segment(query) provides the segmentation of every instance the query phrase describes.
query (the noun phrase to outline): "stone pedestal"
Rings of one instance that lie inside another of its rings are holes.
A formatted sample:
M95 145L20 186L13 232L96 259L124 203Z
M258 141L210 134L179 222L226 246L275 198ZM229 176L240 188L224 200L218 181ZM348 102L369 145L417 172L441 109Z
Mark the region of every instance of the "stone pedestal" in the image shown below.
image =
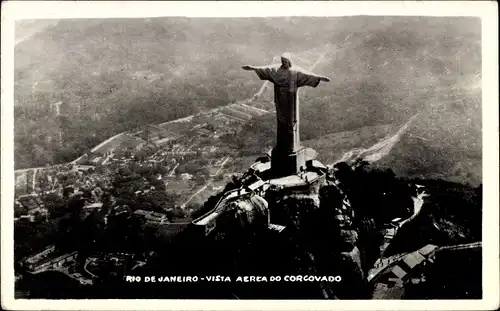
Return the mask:
M271 169L273 177L280 177L299 174L302 168L304 171L306 168L306 148L301 147L294 152L284 152L275 148L271 151Z

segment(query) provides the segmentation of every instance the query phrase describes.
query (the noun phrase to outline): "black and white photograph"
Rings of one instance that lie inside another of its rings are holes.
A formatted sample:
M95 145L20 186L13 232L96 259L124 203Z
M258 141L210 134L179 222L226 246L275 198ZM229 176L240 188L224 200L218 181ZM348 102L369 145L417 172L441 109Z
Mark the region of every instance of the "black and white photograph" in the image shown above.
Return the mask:
M34 13L12 19L10 32L12 61L6 75L2 69L2 119L11 117L10 126L2 127L2 273L7 260L12 278L1 284L10 287L14 301L74 302L100 299L141 300L234 301L364 301L366 309L379 301L460 301L482 301L498 288L498 266L489 268L492 257L498 262L498 99L497 82L486 94L484 85L498 80L498 37L486 37L484 12L497 35L497 3L479 0L476 8L468 1L437 5L445 14L433 11L432 3L421 1L414 15L409 6L385 5L400 8L400 13L371 13L357 5L346 14L339 10L349 2L295 3L275 1L219 4L227 13L217 14L218 3L185 2L185 14L155 10L147 4L116 2L117 11L143 6L144 17L114 14L109 3L92 3L96 16L78 13L79 3L74 1L67 15ZM9 175L3 169L6 152L12 161ZM314 15L300 12L308 5L321 11ZM4 33L2 29L2 67L4 60ZM490 41L490 54L485 54L486 41ZM30 6L17 2L18 11ZM13 83L3 85L7 74ZM4 140L10 140L10 150L4 147ZM375 9L383 4L365 3Z

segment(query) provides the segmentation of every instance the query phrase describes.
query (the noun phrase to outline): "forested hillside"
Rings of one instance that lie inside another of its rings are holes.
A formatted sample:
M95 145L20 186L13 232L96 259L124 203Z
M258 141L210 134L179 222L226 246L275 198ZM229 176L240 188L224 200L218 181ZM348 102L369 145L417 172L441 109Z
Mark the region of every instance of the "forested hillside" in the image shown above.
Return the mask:
M273 57L287 51L300 56L311 50L326 52L325 57L315 68L315 72L329 76L333 80L314 89L301 90L301 125L302 141L327 134L371 126L402 123L417 112L422 113L412 132L416 138L395 151L394 157L403 168L409 163L404 157L418 148L436 168L441 160L447 163L444 175L465 169L463 176L480 180L481 124L481 79L480 20L471 18L393 17L339 17L334 18L267 18L214 19L170 18L88 20L62 20L18 44L15 51L15 154L16 168L35 166L72 160L89 148L110 136L125 130L134 130L147 123L163 122L250 97L259 89L261 82L253 75L240 69L242 64L269 64ZM269 117L252 120L240 137L249 143L273 142L274 119ZM62 101L59 117L49 104ZM269 87L260 100L271 100L271 91ZM420 171L427 171L428 162L417 164Z

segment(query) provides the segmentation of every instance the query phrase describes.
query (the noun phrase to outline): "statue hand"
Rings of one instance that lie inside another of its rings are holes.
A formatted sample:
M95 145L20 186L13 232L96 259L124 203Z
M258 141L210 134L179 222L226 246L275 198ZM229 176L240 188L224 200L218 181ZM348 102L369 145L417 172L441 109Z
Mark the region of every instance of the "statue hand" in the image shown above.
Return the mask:
M241 69L248 70L253 70L252 66L246 65L241 67L243 68Z
M327 77L321 77L320 79L321 81L330 82L330 79Z

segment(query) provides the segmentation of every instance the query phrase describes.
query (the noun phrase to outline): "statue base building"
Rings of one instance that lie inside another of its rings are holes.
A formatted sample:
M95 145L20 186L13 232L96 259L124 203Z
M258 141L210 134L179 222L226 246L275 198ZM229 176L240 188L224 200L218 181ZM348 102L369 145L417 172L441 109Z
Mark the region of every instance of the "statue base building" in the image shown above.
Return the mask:
M280 150L273 149L268 152L266 157L261 157L251 166L251 170L262 180L272 185L280 186L282 188L292 188L309 185L323 179L327 172L327 167L315 159L317 154L313 148L301 147L296 152L290 153L281 153Z
M297 174L306 169L306 149L302 147L294 152L284 152L276 148L272 149L271 154L271 174L275 177L279 177L293 175Z
M265 156L258 158L245 175L239 188L228 191L223 195L215 205L212 210L192 221L192 224L206 236L211 235L214 231L217 225L217 220L219 216L231 210L230 203L245 199L254 195L258 195L274 205L275 199L287 196L296 196L301 197L305 196L314 198L318 196L319 190L326 182L326 177L328 168L315 159L316 153L313 149L304 147L299 149L297 153L289 153L281 154L275 150L272 150ZM270 210L269 214L286 215L286 211ZM281 231L284 225L276 223L279 229ZM279 219L282 217L274 217Z
M317 152L313 148L300 147L294 152L284 152L280 150L275 148L270 151L267 156L271 158L271 166L270 175L275 178L287 176L292 175L296 175L306 171L308 167L307 162L316 159Z

